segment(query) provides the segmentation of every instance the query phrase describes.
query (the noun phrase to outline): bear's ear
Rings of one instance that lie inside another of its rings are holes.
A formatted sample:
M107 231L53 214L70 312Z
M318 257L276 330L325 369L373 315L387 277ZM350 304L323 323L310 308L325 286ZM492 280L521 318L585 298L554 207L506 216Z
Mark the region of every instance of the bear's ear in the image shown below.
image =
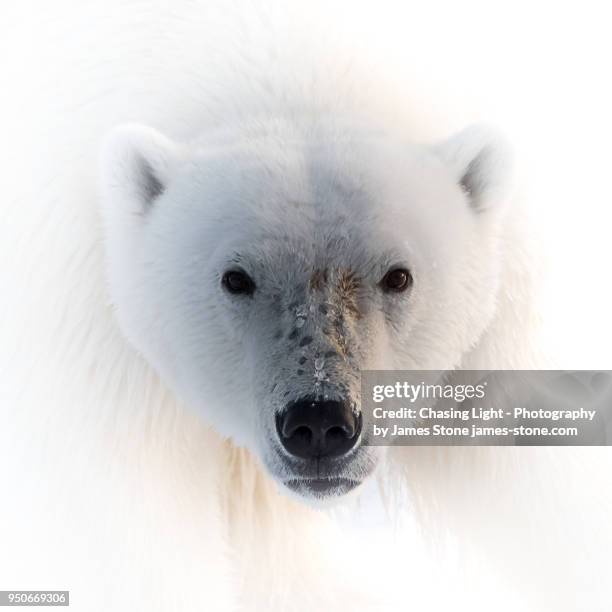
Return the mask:
M107 137L102 148L100 175L101 185L106 207L115 209L115 215L129 213L134 216L145 216L154 204L157 198L163 194L172 175L181 157L181 153L177 145L154 129L139 125L130 124L115 128Z
M499 205L504 201L511 174L511 155L509 146L503 137L493 129L486 126L470 126L434 148L435 152L450 169L459 185L465 193L473 210L481 212Z

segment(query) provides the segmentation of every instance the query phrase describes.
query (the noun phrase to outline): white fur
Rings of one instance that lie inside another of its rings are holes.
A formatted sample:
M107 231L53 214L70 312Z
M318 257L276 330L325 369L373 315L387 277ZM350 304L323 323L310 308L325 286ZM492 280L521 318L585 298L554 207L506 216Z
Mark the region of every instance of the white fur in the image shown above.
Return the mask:
M376 606L375 590L358 576L384 571L384 551L376 560L360 557L360 543L341 538L330 518L282 495L253 454L235 443L263 453L254 411L229 414L226 392L237 373L227 368L232 323L205 348L185 346L184 323L165 307L177 304L177 256L193 243L169 244L163 231L145 234L146 212L133 172L143 158L164 185L181 173L180 207L161 218L194 238L205 219L192 217L194 204L207 206L206 165L225 158L232 187L249 187L235 162L246 155L284 171L274 176L277 195L297 188L292 180L303 175L304 156L293 145L289 156L283 139L304 141L300 127L304 114L314 117L315 138L356 138L347 167L363 169L370 199L379 187L420 205L402 212L402 223L385 224L384 212L372 220L377 230L389 228L389 242L408 232L425 269L440 275L437 285L425 275L410 325L411 343L384 333L375 353L384 364L407 367L521 368L540 363L532 344L534 261L524 237L523 211L513 198L476 216L455 183L491 132L471 132L436 149L440 131L423 127L407 105L391 103L383 85L373 88L367 66L347 76L342 45L317 34L309 47L304 21L279 7L268 12L190 3L151 10L137 3L110 2L87 13L75 2L43 8L34 23L17 13L18 33L33 30L39 41L35 51L7 32L9 43L22 53L18 71L38 75L35 89L16 78L3 115L9 145L3 164L7 178L0 252L4 287L2 307L1 480L5 488L1 508L1 588L70 588L76 610L332 610ZM407 483L413 504L432 533L452 526L468 543L484 548L487 562L507 572L503 588L518 590L524 609L605 609L603 581L609 549L607 459L601 449L417 449L403 449L389 460L400 474L400 484L390 478L392 499ZM222 225L208 228L206 251L188 262L188 281L220 254L212 247L234 236L218 231ZM243 211L214 198L208 213L244 232ZM225 375L214 390L193 377L194 354ZM99 145L114 126L136 121L156 128L126 127L106 141L101 198L97 187ZM487 175L493 204L503 186L495 157ZM275 227L275 209L255 211L265 227ZM198 405L194 400L202 390L219 401ZM344 159L333 147L324 151L325 161ZM60 25L54 15L71 14L72 24ZM176 385L187 402L179 402L167 387ZM340 566L353 580L337 581ZM411 163L399 173L400 153ZM235 440L224 440L209 424ZM162 384L148 361L163 375ZM421 197L437 204L426 208Z

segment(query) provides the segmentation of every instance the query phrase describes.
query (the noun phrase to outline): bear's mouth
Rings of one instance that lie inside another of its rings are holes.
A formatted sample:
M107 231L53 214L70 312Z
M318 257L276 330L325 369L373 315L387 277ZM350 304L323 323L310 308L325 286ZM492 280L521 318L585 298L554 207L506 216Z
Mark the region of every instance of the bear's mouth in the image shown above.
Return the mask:
M304 495L325 496L338 496L343 495L354 489L360 485L361 481L351 479L342 477L335 477L331 478L296 478L283 481L284 485L296 493Z

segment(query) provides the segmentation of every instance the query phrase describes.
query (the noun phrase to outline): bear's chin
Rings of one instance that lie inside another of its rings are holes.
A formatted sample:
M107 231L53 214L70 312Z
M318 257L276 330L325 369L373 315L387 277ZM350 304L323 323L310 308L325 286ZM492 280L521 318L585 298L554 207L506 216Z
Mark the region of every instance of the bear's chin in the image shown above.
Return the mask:
M328 507L347 499L357 493L364 481L340 477L333 477L329 478L297 478L281 481L282 489L283 493L294 499L315 507Z

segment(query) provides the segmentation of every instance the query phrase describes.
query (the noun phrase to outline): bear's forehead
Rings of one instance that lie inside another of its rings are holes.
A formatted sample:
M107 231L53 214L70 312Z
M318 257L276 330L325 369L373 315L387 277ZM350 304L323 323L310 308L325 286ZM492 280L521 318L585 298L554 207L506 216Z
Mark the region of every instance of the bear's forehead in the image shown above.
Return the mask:
M201 159L193 165L196 174L186 177L189 191L195 189L198 194L197 201L215 209L214 218L234 223L237 218L266 235L279 233L302 234L349 230L354 234L363 233L364 227L373 231L378 220L384 219L386 223L413 225L417 216L419 223L438 214L435 210L448 208L450 179L440 172L440 164L421 147L400 143L390 145L373 140L332 139L314 142L297 138L289 141L280 139L269 149L267 141L241 145Z
M405 187L426 183L421 177L426 155L423 147L369 135L329 132L322 129L305 130L302 126L299 132L267 133L255 137L238 133L230 143L223 146L200 149L190 167L196 168L196 176L190 177L234 197L246 206L259 204L269 207L280 201L297 205L304 203L315 205L334 201L336 205L349 201L353 208L370 201L373 196L394 188L396 183Z
M387 150L383 158L377 157L382 148L367 142L354 143L333 141L309 145L296 138L294 142L279 141L271 152L260 142L204 157L191 167L197 174L186 177L194 195L188 202L190 225L195 233L223 237L220 258L227 262L234 258L284 274L286 270L302 276L315 270L336 269L360 270L407 261L409 252L426 254L454 241L452 228L460 223L461 203L446 183L452 184L426 156L420 155L418 147L404 154L403 145Z

